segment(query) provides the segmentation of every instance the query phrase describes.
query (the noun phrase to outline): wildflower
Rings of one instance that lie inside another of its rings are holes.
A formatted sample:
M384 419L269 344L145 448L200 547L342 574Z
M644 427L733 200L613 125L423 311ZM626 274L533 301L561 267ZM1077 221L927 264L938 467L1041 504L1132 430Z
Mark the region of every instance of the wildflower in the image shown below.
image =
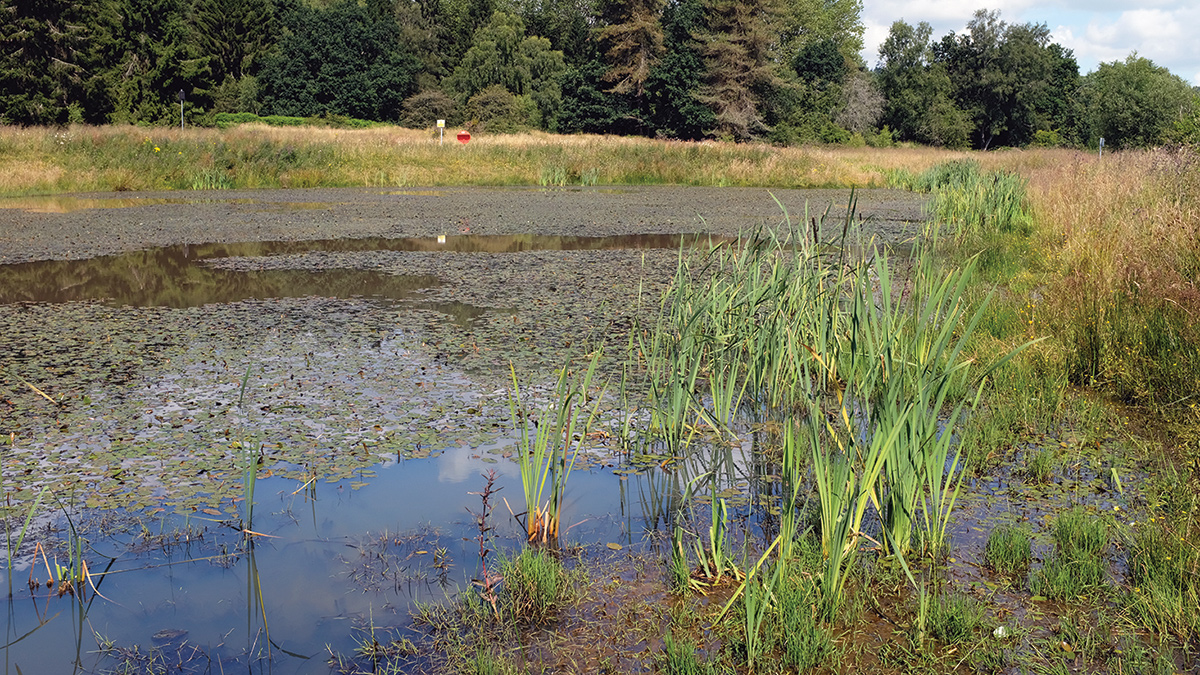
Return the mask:
M155 146L154 149L155 152L159 152L160 150L161 149L157 146Z

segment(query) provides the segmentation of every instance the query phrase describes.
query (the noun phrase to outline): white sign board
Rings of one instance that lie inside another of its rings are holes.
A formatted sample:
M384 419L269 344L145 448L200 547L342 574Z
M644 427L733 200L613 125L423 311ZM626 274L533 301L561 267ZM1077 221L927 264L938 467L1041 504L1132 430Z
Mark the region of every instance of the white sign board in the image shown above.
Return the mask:
M445 121L444 119L441 119L437 120L437 127L439 128L443 128L446 126Z

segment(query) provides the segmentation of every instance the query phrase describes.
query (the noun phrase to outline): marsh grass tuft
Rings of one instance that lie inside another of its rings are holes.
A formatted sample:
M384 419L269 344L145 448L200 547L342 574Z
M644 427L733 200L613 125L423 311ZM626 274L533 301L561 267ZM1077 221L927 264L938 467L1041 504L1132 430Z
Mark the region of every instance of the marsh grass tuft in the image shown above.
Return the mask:
M998 573L1014 578L1023 575L1028 571L1032 558L1032 542L1030 528L1026 525L1006 525L999 526L991 532L985 545L985 563Z
M930 635L946 644L961 644L971 642L985 625L982 606L972 598L962 593L952 592L941 594L934 598L929 609L927 626Z
M500 574L504 579L504 590L511 617L524 623L540 624L549 621L556 611L570 596L571 590L566 571L560 561L551 553L543 549L525 548L516 557L500 559Z
M465 672L471 675L517 675L521 671L502 656L498 655L488 648L481 646L476 651L474 657L468 660L465 667Z
M1186 649L1191 649L1200 644L1200 580L1200 550L1194 540L1186 536L1186 528L1171 527L1159 519L1137 526L1129 543L1129 588L1123 595L1124 603L1134 623L1143 629L1174 637Z
M1026 455L1024 472L1027 479L1040 484L1045 484L1050 482L1058 463L1057 453L1053 447L1044 447L1035 451L1031 449L1027 451Z
M593 394L591 387L602 352L593 352L582 378L578 378L568 365L560 369L553 397L549 406L538 415L523 407L521 389L514 367L510 366L513 389L509 399L511 418L519 433L517 455L527 509L520 515L529 543L557 544L560 533L561 509L568 480L599 411L604 392Z
M1109 526L1105 519L1090 513L1082 507L1075 507L1057 516L1053 527L1054 551L1042 567L1034 573L1031 582L1031 589L1034 593L1052 599L1071 599L1102 589L1105 585L1107 577L1107 565L1104 554L1109 544Z
M697 653L697 646L692 640L686 637L676 637L672 631L668 630L663 636L663 651L657 655L655 659L658 671L667 675L717 675L721 672L713 662L701 660Z

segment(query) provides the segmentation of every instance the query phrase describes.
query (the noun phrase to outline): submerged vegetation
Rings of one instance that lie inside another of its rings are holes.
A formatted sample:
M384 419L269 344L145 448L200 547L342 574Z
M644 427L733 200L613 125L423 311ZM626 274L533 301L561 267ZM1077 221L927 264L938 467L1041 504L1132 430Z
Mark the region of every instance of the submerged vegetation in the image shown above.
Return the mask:
M881 183L931 193L930 223L920 238L902 248L864 239L852 214L837 222L818 213L784 214L780 225L745 233L736 244L681 249L667 292L639 299L648 310L604 341L595 334L549 385L529 386L510 364L509 413L525 502L517 538L500 542L491 473L472 524L478 531L480 580L439 603L419 604L405 629L368 630L360 653L330 653L330 664L343 672L541 672L555 667L594 672L792 672L877 667L893 672L1067 672L1172 672L1194 666L1200 646L1200 533L1196 500L1200 447L1200 337L1193 318L1200 311L1197 158L1188 152L1121 153L1119 163L1059 150L965 156L931 150L847 151L818 161L818 152L614 140L606 149L577 138L575 154L535 136L478 146L479 182L534 179L487 173L501 157L518 157L539 176L555 152L571 172L602 166L600 182L683 182L675 172L745 166L744 181L797 185L808 178L785 173L824 160L812 181L859 185ZM651 500L662 523L602 556L575 542L562 516L592 444L609 444L618 468L662 479ZM258 443L234 452L245 501L229 512L250 536ZM11 556L27 535L36 500L6 532ZM172 137L181 152L208 142L204 131ZM653 173L652 149L684 167ZM287 132L247 130L270 148ZM445 151L421 138L409 158ZM418 182L439 182L429 167L412 174ZM579 654L574 646L585 639L604 646ZM12 192L57 186L30 181ZM265 624L262 587L252 586ZM73 532L71 548L87 555Z

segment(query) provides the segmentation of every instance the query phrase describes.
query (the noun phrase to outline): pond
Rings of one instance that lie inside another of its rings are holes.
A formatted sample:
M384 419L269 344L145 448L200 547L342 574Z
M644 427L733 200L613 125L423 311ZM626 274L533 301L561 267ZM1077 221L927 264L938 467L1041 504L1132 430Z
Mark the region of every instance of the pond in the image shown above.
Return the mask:
M587 337L627 323L640 292L649 308L682 243L708 246L725 238L674 234L560 235L474 235L451 235L176 245L80 259L0 265L3 368L4 495L10 510L8 541L15 544L37 494L42 496L13 559L5 651L6 673L90 672L168 656L204 673L245 665L277 672L328 672L331 654L352 654L364 627L405 627L413 601L439 602L471 587L481 570L474 518L486 471L495 470L498 495L519 512L523 501L508 412L507 368L511 360L532 381ZM665 521L667 469L649 473L660 457L635 466L617 448L595 443L572 480L565 543L604 550L637 545ZM121 208L139 220L145 207L195 204L194 200L126 197L18 201L8 206L45 214ZM42 584L71 559L70 542L84 542L90 576L82 603ZM245 457L257 452L252 538L245 537ZM493 516L497 542L520 542L519 527L507 509Z
M9 549L5 673L154 671L323 673L355 663L376 632L394 641L417 636L412 609L477 592L473 581L483 577L477 518L488 472L495 472L487 543L501 554L521 549L524 500L510 406L515 375L525 404L537 409L552 400L555 368L587 366L583 354L628 344L631 329L654 322L683 251L702 251L731 241L738 229L720 222L686 231L642 225L579 228L584 234L500 233L478 218L440 235L380 236L371 228L342 237L236 242L246 197L191 200L123 195L13 204L87 237L78 214L104 209L98 248L70 245L98 255L0 265L0 439ZM716 465L711 495L727 499L740 537L761 539L772 526L780 479L760 456L761 433L749 426L736 442L711 444L694 457L676 457L660 446L631 443L622 421L647 419L638 401L624 401L598 393L602 412L576 462L564 502L562 546L569 560L610 561L613 582L637 587L647 560L659 566L671 522L691 481ZM1081 464L1035 506L1006 470L974 484L950 536L965 548L957 578L984 584L978 565L982 534L1000 521L1045 519L1066 494L1108 510L1125 502L1105 484L1103 469ZM191 243L110 252L122 222L137 232L159 207L184 224L188 208L207 209L215 202L240 207L221 217L202 212L219 243L202 243L189 224L168 237ZM376 193L323 191L322 195L271 193L265 216L332 209L330 224L355 221L334 205L379 208ZM44 584L82 555L90 575L72 594ZM404 190L382 196L395 199L443 199L447 191ZM523 193L479 191L479 202L528 197ZM623 663L622 671L646 671L646 655ZM414 654L412 669L430 665Z

